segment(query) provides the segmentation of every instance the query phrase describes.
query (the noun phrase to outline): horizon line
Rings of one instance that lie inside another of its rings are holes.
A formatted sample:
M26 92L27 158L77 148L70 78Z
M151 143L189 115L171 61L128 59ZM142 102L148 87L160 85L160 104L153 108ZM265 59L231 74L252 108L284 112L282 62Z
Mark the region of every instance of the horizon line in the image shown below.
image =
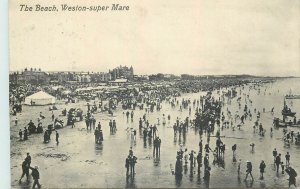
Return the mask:
M169 75L179 76L183 75L198 76L242 76L259 77L267 77L284 78L289 78L291 77L296 78L300 78L300 76L290 75L286 76L270 75L264 75L246 74L248 73L240 74L234 74L230 73L222 74L192 74L184 73L178 74L168 73L156 72L158 73L140 74L135 74L133 75L142 76L147 76L160 74ZM50 73L57 72L62 72L79 73L108 73L110 72L98 71L69 71L63 70L59 71L51 70L42 70L41 68L41 72L46 72ZM13 72L21 72L25 70L9 70L9 74L11 74ZM36 71L38 71L37 69Z

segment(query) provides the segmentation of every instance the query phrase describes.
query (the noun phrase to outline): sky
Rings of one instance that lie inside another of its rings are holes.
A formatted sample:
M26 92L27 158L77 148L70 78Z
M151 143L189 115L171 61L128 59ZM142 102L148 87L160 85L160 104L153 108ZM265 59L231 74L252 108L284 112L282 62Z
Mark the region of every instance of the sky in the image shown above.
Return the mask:
M197 75L244 74L274 76L300 76L300 1L290 0L201 0L197 1L193 0L125 0L121 1L103 0L11 0L10 5L9 41L10 61L10 70L14 71L32 67L48 71L107 71L121 65L132 66L136 74L172 73L178 75L183 73ZM22 2L31 5L39 3L43 5L56 5L59 10L62 3L70 5L105 5L110 6L113 2L131 6L129 12L61 12L19 12L19 6Z

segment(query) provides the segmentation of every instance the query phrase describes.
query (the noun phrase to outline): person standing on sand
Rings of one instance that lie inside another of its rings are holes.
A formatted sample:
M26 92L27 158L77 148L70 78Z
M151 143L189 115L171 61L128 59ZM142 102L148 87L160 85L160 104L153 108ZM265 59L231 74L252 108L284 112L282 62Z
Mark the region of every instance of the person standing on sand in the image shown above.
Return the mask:
M296 187L296 182L297 172L291 167L289 167L285 170L289 176L289 180L288 178L289 182L289 186L290 188L292 184L293 185Z
M28 140L28 132L26 127L25 126L24 133L23 140Z
M95 130L96 122L96 120L93 116L92 122L93 130Z
M110 132L112 135L113 131L113 125L112 120L109 121Z
M20 184L22 179L26 174L26 181L29 182L29 168L28 163L25 159L22 164L22 174L19 180L19 182Z
M19 135L19 140L21 141L22 140L22 136L23 134L21 129L20 128Z
M56 143L59 144L59 134L57 130L56 133Z
M129 173L129 162L130 164L129 159L130 161L130 157L129 154L125 161L126 175L127 177Z
M132 156L134 155L130 156L129 162L130 168L130 173L133 177L135 174L135 164L137 163L137 159L136 156Z
M199 145L199 150L202 154L203 145L202 140L200 140Z
M251 148L251 152L255 152L254 151L255 144L253 143L250 144Z
M25 159L25 160L28 164L28 167L30 167L31 161L31 157L29 153L27 153L27 155Z
M39 183L40 175L39 176L38 166L35 166L35 168L29 167L32 171L31 175L32 175L34 181L33 184L32 188L34 189L37 184L38 188L41 188L41 184Z
M197 159L198 169L198 174L200 174L200 167L202 167L202 153L203 152L199 151L196 159Z
M263 176L264 171L266 167L266 166L263 160L262 160L260 164L260 168L259 166L260 170L260 175L261 173L260 177L261 179L265 178Z
M277 151L275 147L273 151L274 165L275 165L276 158L277 156Z
M99 120L98 125L98 130L101 130L101 124Z
M113 120L112 125L112 132L115 133L117 129L116 122L117 121Z
M290 159L290 155L288 151L286 155L285 154L286 164L287 168L288 167L290 163L289 164Z
M250 174L250 175L252 179L252 182L254 180L252 174L252 163L248 161L247 160L247 165L246 176L244 180L246 181L249 174Z
M241 163L241 159L239 159L237 173L238 171L238 176L240 176L240 171Z
M281 165L281 155L279 152L279 154L276 158L275 162L276 166L277 169L276 170L278 174L279 168L280 163Z

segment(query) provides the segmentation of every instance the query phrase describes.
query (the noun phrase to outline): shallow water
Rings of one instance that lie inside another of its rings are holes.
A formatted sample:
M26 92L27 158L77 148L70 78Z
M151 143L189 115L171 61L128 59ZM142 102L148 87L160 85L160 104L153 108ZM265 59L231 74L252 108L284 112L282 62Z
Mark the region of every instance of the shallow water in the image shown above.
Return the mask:
M26 125L31 118L36 124L40 111L47 117L43 122L44 127L50 122L51 113L47 107L39 106L34 107L24 106L22 115L18 115L19 123L16 127L13 122L15 117L11 117L11 183L13 188L25 188L32 187L24 182L19 185L18 180L21 175L21 164L26 155L26 151L31 153L32 159L32 165L38 165L41 177L40 182L44 187L83 188L134 188L149 187L154 188L161 187L166 188L183 187L204 187L203 174L202 168L200 178L196 172L190 172L189 167L179 184L169 168L175 166L176 152L180 148L179 144L183 143L183 139L174 141L172 126L177 116L183 119L189 115L187 110L180 112L178 107L172 109L168 103L163 103L162 111L146 114L150 124L157 123L157 118L162 119L162 114L171 115L171 122L164 125L158 125L158 132L162 141L160 160L158 164L152 160L152 145L144 145L143 140L138 134L137 140L133 147L134 154L139 158L136 167L136 175L134 179L126 179L125 159L131 144L130 137L125 128L132 127L138 130L138 120L146 111L135 110L134 117L134 122L128 121L120 108L113 117L100 113L95 115L97 122L101 121L104 138L103 144L94 144L94 133L85 131L85 122L77 122L75 128L66 127L59 130L60 136L60 144L56 145L54 138L47 144L43 144L43 134L30 135L28 141L22 142L18 141L18 130ZM231 104L226 104L223 108L223 112L228 108L233 114L237 111L242 112L245 104L245 99L243 93L248 94L253 102L252 106L248 105L253 115L253 121L247 120L240 130L225 129L221 131L222 141L226 144L225 161L225 168L212 164L213 157L210 153L211 174L209 187L288 187L287 174L276 174L274 169L272 152L275 147L282 156L282 161L287 151L291 154L291 165L300 175L300 147L293 144L286 146L282 140L282 129L274 130L273 138L269 135L273 117L269 111L274 107L275 116L280 118L284 95L289 93L290 89L296 94L300 94L300 79L287 79L264 85L260 87L261 91L259 95L257 90L250 90L246 87L237 95L242 97L240 110L236 98L232 99ZM198 151L199 135L190 127L184 145L189 151L193 150ZM262 112L260 121L267 131L265 137L260 137L257 133L253 133L254 115L253 110L254 108ZM232 163L232 153L231 148L232 144L237 144L237 159L242 159L241 178L238 179L236 164ZM247 159L253 163L253 172L254 182L244 182ZM55 115L58 116L63 108L80 107L86 112L87 107L82 102L77 104L59 104ZM300 118L300 100L290 100L286 102L293 111L298 111L296 116ZM115 135L110 135L108 123L111 118L116 120L118 129ZM262 159L267 165L263 180L259 180L259 164ZM185 94L180 98L198 99L201 94ZM211 137L210 145L213 150L215 146L215 138ZM250 143L255 143L255 151L251 152ZM300 128L292 128L296 133L300 131ZM266 113L262 113L263 108L267 109ZM206 136L204 135L203 140L206 144ZM194 108L191 115L195 113ZM218 97L215 91L214 96ZM44 157L48 155L53 157Z

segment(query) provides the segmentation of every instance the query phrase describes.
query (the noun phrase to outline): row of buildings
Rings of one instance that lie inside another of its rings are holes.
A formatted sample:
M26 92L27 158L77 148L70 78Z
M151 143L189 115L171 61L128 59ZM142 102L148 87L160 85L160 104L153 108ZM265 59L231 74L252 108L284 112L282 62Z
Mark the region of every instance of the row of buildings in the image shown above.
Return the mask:
M149 75L134 75L134 71L132 66L130 67L124 66L120 66L106 72L45 72L40 69L26 68L20 72L14 72L10 73L9 78L10 84L47 84L51 83L55 84L74 83L105 83L110 82L114 83L132 81L138 82L143 81L161 81L190 80L215 79L238 77L251 77L246 75L242 75L238 76L234 75L221 76L223 75L215 76L212 75L208 76L198 76L186 74L182 74L181 76L176 76L172 74L163 74L161 73Z
M9 80L11 84L36 84L59 83L73 83L104 82L114 81L120 79L133 80L134 76L134 71L132 66L130 67L124 66L120 66L107 72L45 72L40 69L32 68L29 69L25 68L24 71L18 72L12 72L9 76Z

